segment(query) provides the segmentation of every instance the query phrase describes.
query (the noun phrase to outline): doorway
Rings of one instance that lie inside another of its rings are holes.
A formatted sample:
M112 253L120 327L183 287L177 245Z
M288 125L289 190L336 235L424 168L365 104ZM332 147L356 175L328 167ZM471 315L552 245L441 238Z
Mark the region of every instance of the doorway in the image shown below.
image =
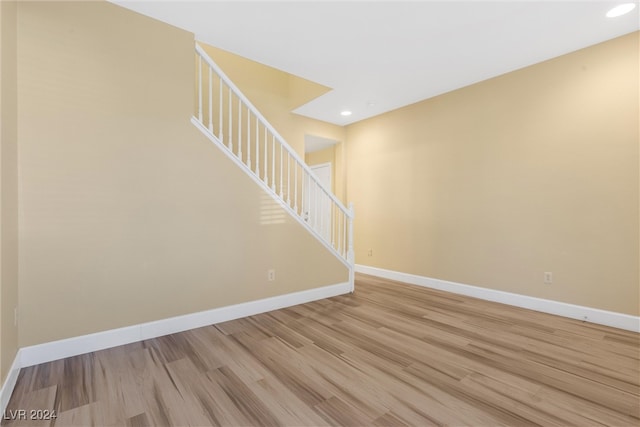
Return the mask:
M303 201L304 219L327 241L331 242L332 218L332 204L330 199L320 188L317 184L307 176L305 176L304 189L305 196ZM330 191L332 191L332 163L324 163L310 166L310 168L316 176L320 184Z

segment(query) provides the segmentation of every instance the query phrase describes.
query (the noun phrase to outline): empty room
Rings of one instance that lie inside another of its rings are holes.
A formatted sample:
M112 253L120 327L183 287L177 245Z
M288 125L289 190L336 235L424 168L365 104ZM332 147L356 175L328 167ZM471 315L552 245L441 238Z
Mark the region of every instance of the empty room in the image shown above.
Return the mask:
M0 401L3 426L523 426L636 426L640 424L640 13L637 1L129 1L0 1Z

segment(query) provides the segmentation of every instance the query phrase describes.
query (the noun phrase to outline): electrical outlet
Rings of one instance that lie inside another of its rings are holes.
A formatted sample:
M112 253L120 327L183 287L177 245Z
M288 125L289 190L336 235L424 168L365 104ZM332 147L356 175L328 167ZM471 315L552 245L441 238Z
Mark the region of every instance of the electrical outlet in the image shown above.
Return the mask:
M370 249L368 251L368 256L371 257L372 257L373 253L373 251L374 250Z
M553 277L552 272L544 272L544 277L543 279L545 284L552 284L553 282Z
M269 269L268 272L267 277L269 282L271 282L275 281L275 269Z

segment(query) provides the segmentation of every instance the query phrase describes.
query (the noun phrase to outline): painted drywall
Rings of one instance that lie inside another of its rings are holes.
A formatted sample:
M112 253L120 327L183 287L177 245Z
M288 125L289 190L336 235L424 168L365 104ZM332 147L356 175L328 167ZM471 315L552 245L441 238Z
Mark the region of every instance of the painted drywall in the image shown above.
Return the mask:
M351 125L347 129L348 199L356 205L355 242L357 263L381 268L634 315L639 315L639 272L639 36L637 32ZM543 272L553 272L553 284L543 284Z
M18 9L18 106L20 209L20 347L347 281L348 270L272 201L264 192L191 125L194 80L193 35L104 2L35 3L23 2ZM267 282L267 269L276 269L276 281Z
M4 382L18 349L18 329L14 321L14 311L18 306L18 198L17 153L17 97L16 86L17 78L16 55L16 33L17 5L11 1L1 1L0 6L0 192L0 355L0 383Z
M309 165L315 165L325 163L335 163L336 151L336 146L334 145L327 148L321 150L305 153L305 162Z

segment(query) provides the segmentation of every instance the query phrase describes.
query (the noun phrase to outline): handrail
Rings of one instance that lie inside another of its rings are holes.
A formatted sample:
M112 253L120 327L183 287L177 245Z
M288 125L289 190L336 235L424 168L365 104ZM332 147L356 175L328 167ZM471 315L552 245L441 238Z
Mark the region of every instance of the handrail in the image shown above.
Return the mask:
M308 230L349 268L349 280L353 289L354 266L353 235L353 206L347 208L318 178L305 162L203 49L196 42L197 76L197 111L192 120L194 125L241 167L302 225ZM208 72L208 81L203 81L203 64ZM217 108L216 121L213 113Z

